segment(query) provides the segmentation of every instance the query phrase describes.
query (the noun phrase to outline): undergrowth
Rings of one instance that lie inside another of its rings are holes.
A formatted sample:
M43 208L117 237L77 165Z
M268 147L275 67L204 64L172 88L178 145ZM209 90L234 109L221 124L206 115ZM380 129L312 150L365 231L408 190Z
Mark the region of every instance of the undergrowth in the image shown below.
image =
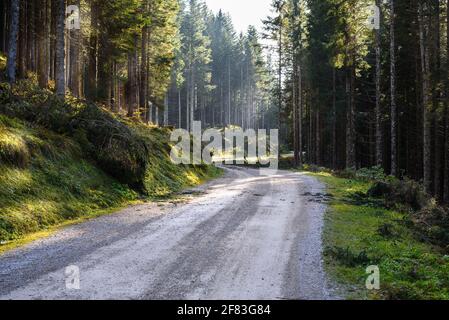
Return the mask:
M400 205L398 207L386 206L383 200L368 197L368 192L373 186L372 180L368 178L359 179L354 176L347 178L338 177L328 172L318 172L313 174L327 184L329 193L333 195L325 221L324 239L326 268L329 274L344 287L343 293L349 298L368 299L449 299L449 258L447 251L444 247L434 245L416 227L412 213ZM381 291L368 291L365 286L367 277L366 268L374 264L380 268L381 286Z

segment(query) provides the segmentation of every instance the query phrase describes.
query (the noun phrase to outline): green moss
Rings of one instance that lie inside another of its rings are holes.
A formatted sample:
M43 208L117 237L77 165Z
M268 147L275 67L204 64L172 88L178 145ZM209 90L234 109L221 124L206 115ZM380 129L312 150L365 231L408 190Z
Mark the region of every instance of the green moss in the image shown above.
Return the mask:
M325 221L324 239L326 267L330 275L345 287L348 298L369 299L449 299L449 257L440 252L439 248L430 245L420 240L418 235L409 226L408 216L395 211L376 206L368 199L361 199L360 195L366 192L371 187L371 183L356 180L337 178L328 173L313 173L327 184L329 193L333 196ZM381 290L377 292L366 291L365 284L367 278L366 269L370 264L379 266L381 274Z

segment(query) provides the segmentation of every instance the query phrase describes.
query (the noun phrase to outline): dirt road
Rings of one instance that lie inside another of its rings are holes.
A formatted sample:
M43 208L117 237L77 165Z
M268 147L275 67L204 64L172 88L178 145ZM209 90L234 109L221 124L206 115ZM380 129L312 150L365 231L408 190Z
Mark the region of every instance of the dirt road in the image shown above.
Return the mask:
M323 202L323 185L313 178L302 174L281 171L276 175L266 177L260 176L258 170L232 168L227 170L225 177L196 189L197 195L186 204L148 204L130 208L113 215L106 216L64 229L52 236L0 256L0 299L327 299L332 298L328 291L321 259L321 236L325 206ZM73 279L65 274L66 266L76 266L80 273L80 289L66 288L66 279Z

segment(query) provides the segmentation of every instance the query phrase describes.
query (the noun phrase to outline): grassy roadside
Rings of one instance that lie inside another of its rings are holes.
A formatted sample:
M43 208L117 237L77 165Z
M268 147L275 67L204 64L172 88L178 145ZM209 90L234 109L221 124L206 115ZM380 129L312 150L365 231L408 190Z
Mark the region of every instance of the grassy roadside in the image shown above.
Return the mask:
M338 178L328 173L311 173L326 184L329 192L333 197L325 221L324 239L326 268L329 274L340 286L348 299L449 299L449 256L444 254L442 249L426 243L411 226L407 215L396 211L386 209L378 204L374 199L363 199L361 195L366 194L372 183L355 180ZM381 291L367 291L365 285L368 276L365 272L369 265L376 265L380 268L381 278Z
M103 215L113 213L127 206L148 201L156 201L176 197L177 193L185 188L203 183L222 174L221 170L214 167L199 166L195 167L182 167L173 165L165 151L164 144L168 143L165 136L156 132L154 139L159 140L159 145L152 154L151 160L152 164L147 173L146 183L148 192L141 195L128 186L119 182L105 173L90 160L86 158L77 142L69 138L19 120L0 115L0 254L4 252L38 239L48 236L61 228Z
M169 129L150 126L112 113L100 106L69 98L64 102L59 100L48 91L40 89L33 80L25 80L12 87L0 81L0 252L43 236L62 226L112 212L137 202L170 198L185 188L197 185L220 175L221 170L212 166L179 166L172 163L170 156L171 146Z
M91 210L86 212L80 217L45 227L41 231L33 232L17 238L17 239L0 244L0 255L6 252L25 245L37 240L45 238L66 227L78 224L103 216L116 213L125 208L131 206L145 203L147 201L184 201L184 197L178 193L174 193L161 197L153 196L152 198L140 199L132 199L125 200L115 206L102 209ZM218 178L224 173L222 170L218 169L212 172L206 177L195 177L196 183L189 186L184 186L180 191L185 188L196 185L203 184L213 179Z

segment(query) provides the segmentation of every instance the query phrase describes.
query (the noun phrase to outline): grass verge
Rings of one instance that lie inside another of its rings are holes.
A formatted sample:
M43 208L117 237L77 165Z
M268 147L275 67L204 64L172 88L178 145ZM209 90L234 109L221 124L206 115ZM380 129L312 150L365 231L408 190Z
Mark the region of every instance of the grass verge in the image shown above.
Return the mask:
M51 131L35 124L0 114L0 253L36 239L46 236L62 226L81 222L87 219L114 212L129 205L144 201L168 198L187 187L196 185L221 174L220 170L211 166L176 166L171 162L168 151L170 150L168 130L145 127L140 128L130 123L128 126L143 136L151 143L150 162L146 170L144 194L108 175L84 150L80 142L68 136Z
M392 210L385 209L377 203L375 199L367 199L365 195L372 183L357 180L338 178L328 173L310 173L325 183L332 198L325 220L324 240L325 252L325 262L328 273L340 286L347 299L403 299L414 300L429 299L444 300L449 299L449 258L441 248L427 244L411 226L408 215ZM381 291L368 291L365 285L367 277L366 268L372 265L379 266L380 271Z

